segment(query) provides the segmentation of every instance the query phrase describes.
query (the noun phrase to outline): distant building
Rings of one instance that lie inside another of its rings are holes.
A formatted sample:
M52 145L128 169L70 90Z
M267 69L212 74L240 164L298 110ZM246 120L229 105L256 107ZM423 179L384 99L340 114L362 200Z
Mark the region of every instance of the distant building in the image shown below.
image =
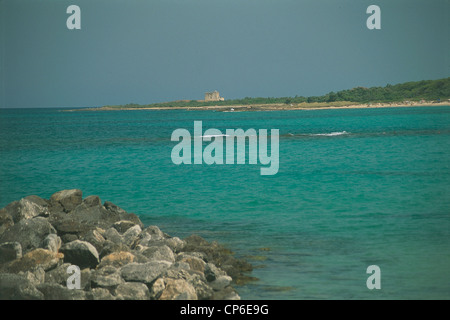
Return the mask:
M224 98L220 96L218 91L213 91L215 92L206 92L205 95L205 101L224 101Z

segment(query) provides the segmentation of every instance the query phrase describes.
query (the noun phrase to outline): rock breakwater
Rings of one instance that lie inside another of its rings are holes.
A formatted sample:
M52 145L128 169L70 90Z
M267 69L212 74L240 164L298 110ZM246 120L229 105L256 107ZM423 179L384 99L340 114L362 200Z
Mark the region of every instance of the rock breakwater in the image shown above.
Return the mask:
M102 203L98 196L88 196L83 199L81 189L56 191L48 200L33 195L11 203L0 211L0 299L93 300L194 300L201 299L230 300L241 299L232 285L250 278L244 274L252 270L252 266L244 260L234 257L230 250L215 242L209 242L197 235L192 235L183 240L164 233L156 226L144 226L137 214L129 213L109 201Z

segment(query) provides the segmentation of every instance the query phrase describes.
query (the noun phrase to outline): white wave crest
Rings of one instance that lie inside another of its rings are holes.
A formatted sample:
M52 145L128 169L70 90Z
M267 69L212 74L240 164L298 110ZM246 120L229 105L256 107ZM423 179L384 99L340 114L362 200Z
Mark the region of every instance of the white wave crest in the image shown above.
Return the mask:
M349 134L349 133L345 131L340 131L342 132L335 132L327 133L311 134L313 136L337 136L342 135Z

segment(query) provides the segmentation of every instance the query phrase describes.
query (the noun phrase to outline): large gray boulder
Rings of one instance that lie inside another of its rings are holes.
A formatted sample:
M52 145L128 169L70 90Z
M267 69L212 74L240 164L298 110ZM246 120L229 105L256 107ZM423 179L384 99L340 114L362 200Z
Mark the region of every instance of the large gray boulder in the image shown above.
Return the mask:
M94 228L87 223L80 221L75 217L72 217L66 214L63 216L59 216L56 214L50 217L49 221L55 228L58 234L63 240L65 242L69 242L78 239L86 234ZM65 240L67 239L73 239L71 240Z
M0 300L40 300L44 299L44 295L39 291L35 287L30 280L26 279L26 278L16 274L4 273L0 273Z
M171 263L164 261L153 261L146 263L131 263L121 267L121 275L124 280L132 282L142 282L146 284L150 284L156 279L165 271L171 266Z
M107 240L112 242L113 243L118 245L123 243L123 239L122 235L114 228L112 227L108 229L107 229L105 233L104 234L104 238Z
M99 206L101 206L101 200L98 196L92 195L87 197L81 202L84 204L88 207Z
M120 216L117 214L109 211L100 205L96 205L92 206L84 203L82 203L74 208L67 216L80 222L88 225L92 227L109 228L111 225L120 220Z
M67 262L76 265L81 269L86 268L95 268L99 263L99 257L98 253L96 249L93 245L88 242L79 240L77 240L67 243L61 247L60 251L64 254L64 262Z
M43 293L45 300L85 300L86 296L85 290L77 289L69 289L65 286L59 284L53 283L43 283L36 287L39 291Z
M139 225L135 225L124 232L123 237L123 243L128 246L131 247L132 247L135 242L139 239L139 236L142 230L140 226Z
M171 263L175 263L175 258L174 254L171 249L167 246L165 245L161 245L163 246L153 246L143 250L141 254L152 260L167 261Z
M55 227L64 242L69 242L74 240L83 238L93 230L100 228L105 230L111 227L116 222L120 220L119 214L109 211L102 206L97 199L98 197L95 196L86 198L85 200L74 208L68 213L62 213L58 212L51 215L50 220Z
M161 240L165 239L165 235L164 234L160 229L159 227L155 226L149 226L143 230L143 233L150 235L144 239L148 242L141 241L141 244L144 245L149 246L149 242L152 242Z
M84 235L80 240L86 241L92 244L97 250L100 253L103 248L103 244L105 243L106 239L102 236L101 231L103 231L104 230L99 231L99 230L94 229L92 230L91 230Z
M30 219L38 216L42 216L46 217L49 215L49 211L46 206L42 206L31 200L27 197L22 199L19 201L15 201L7 205L3 210L10 215L15 223L25 219Z
M180 262L184 262L188 264L190 266L190 270L191 270L204 274L205 270L206 262L202 259L192 254L191 254L182 253L177 255L176 260Z
M52 205L55 205L60 204L64 210L65 212L69 212L75 208L77 206L82 203L82 191L78 189L72 189L68 190L62 190L55 193L50 197L50 201Z
M121 284L116 288L115 293L118 299L129 300L149 300L150 298L150 293L148 288L146 284L135 282L126 282Z
M110 290L115 288L119 285L125 282L121 277L119 271L115 268L111 266L106 266L102 268L94 271L93 272L91 278L92 283L92 287L96 288L97 287L105 288Z
M197 294L194 287L187 281L183 279L179 279L166 278L164 281L164 288L160 296L159 295L159 300L197 300L198 298Z
M31 219L22 220L12 226L3 232L0 236L0 243L9 242L17 242L21 244L23 253L27 252L34 249L39 248L43 245L43 240L50 234L56 234L56 231L46 218L40 217L36 217Z
M49 205L49 201L40 197L36 195L29 195L31 196L26 196L24 199L28 200L37 204L43 207L49 208L48 207Z

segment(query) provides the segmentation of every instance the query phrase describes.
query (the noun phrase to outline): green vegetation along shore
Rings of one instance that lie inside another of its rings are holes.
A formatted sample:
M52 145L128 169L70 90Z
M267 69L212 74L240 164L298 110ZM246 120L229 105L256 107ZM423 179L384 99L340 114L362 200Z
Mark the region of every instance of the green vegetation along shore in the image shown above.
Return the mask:
M147 104L143 105L139 104L131 103L123 105L110 105L97 108L89 108L89 110L118 110L149 109L215 109L220 110L245 109L250 110L273 109L308 109L336 107L376 107L418 105L429 105L435 103L443 104L448 102L450 98L450 78L435 80L426 80L414 82L408 82L394 85L388 84L383 87L373 87L369 88L361 87L335 92L330 92L321 96L314 96L306 97L302 96L286 97L251 98L235 99L220 101L186 100L181 100L169 102Z

